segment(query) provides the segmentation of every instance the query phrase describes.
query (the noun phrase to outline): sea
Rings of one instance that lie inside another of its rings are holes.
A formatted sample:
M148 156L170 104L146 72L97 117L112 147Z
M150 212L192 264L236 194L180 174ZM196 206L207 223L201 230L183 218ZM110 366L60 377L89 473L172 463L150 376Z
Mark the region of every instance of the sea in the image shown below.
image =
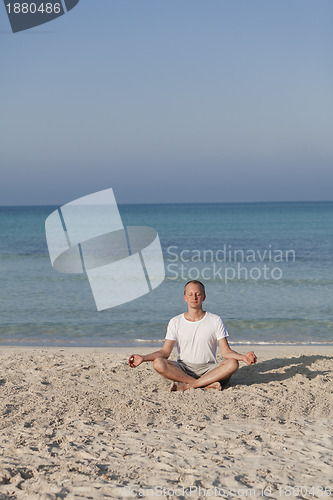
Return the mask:
M185 311L186 305L183 299L183 286L189 279L198 279L206 285L204 309L222 316L228 330L230 345L272 345L276 344L297 345L333 345L333 202L278 202L270 203L143 204L118 205L124 225L150 226L158 232L164 256L165 278L161 285L143 296L125 304L101 311L97 311L86 274L64 274L53 269L48 252L45 234L45 220L58 206L12 206L0 207L0 345L29 346L126 347L156 346L161 345L170 318Z

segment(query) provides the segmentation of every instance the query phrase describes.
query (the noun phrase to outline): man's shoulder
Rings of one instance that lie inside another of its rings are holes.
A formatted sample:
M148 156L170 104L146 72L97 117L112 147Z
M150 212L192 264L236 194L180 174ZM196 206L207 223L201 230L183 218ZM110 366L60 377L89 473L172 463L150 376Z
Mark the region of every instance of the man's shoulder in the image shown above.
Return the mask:
M217 333L217 339L219 339L230 336L226 328L222 318L218 315L212 313L208 313L209 315L208 317L210 322L214 329Z
M170 319L169 323L173 323L177 324L183 319L184 315L182 312L181 314L177 315Z
M167 330L166 339L172 340L176 340L178 333L179 329L180 329L183 316L183 314L180 314L170 319Z
M207 311L206 313L206 317L212 321L218 323L223 320L222 319L219 315L218 315Z

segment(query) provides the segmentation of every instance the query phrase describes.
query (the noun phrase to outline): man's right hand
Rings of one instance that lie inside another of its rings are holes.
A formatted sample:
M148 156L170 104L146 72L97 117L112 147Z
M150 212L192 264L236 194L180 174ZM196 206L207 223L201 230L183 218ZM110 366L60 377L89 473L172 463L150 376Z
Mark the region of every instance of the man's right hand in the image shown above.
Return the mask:
M138 366L144 361L143 356L137 354L133 354L129 357L128 362L129 366L132 368L134 368Z

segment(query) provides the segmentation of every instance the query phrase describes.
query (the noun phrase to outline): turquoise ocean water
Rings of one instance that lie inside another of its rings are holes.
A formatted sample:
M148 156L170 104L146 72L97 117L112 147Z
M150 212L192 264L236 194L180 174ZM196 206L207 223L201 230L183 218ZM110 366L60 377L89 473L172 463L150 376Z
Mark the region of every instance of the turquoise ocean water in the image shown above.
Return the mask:
M158 288L145 296L123 305L105 311L97 312L87 278L83 275L62 274L53 270L48 254L44 225L46 217L58 207L49 206L27 207L0 207L0 264L1 276L0 299L0 345L110 346L151 345L163 340L169 318L184 311L183 286L188 279L199 279L205 283L207 294L205 308L222 316L230 333L230 343L235 344L311 344L333 344L333 202L307 203L283 203L120 205L119 209L124 225L149 225L158 231L163 250L167 278Z

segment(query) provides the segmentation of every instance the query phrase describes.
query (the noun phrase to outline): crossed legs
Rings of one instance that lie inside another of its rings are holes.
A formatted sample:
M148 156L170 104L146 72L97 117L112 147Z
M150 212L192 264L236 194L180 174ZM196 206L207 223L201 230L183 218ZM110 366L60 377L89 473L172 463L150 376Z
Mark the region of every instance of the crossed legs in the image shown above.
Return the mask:
M239 364L237 360L233 359L226 360L219 364L216 367L197 379L187 374L172 362L164 358L156 358L153 362L153 366L156 371L165 378L166 378L179 383L172 385L170 390L185 390L193 388L204 388L221 389L220 382L228 379L237 371Z

